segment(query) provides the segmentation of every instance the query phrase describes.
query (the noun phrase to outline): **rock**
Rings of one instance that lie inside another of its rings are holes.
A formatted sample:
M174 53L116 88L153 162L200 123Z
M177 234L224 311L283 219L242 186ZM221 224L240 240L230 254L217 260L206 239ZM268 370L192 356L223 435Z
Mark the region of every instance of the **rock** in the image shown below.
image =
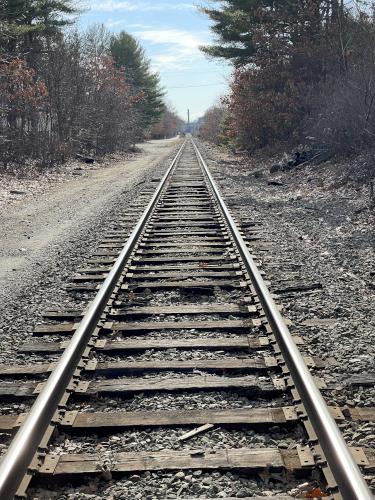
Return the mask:
M237 493L237 496L240 498L250 497L253 496L253 491L247 488L240 488Z
M141 481L141 477L140 476L135 474L136 475L133 475L129 477L129 481L133 482L134 483Z
M270 173L274 173L282 170L282 165L278 164L275 164L270 167Z
M288 449L288 445L289 446L287 442L285 441L280 441L278 444L278 448L283 449Z

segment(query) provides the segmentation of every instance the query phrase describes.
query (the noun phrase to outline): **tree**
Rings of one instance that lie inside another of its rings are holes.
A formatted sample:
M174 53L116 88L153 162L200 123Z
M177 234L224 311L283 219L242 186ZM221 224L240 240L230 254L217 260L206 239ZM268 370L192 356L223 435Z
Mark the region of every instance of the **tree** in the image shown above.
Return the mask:
M226 124L227 110L225 106L221 105L215 105L208 109L202 118L198 133L200 137L204 140L211 142L215 144L219 144L223 141L225 132Z
M139 114L136 108L143 97L143 92L137 91L127 81L123 70L116 67L110 52L110 37L107 31L101 27L96 27L83 34L71 31L64 36L58 36L48 40L48 50L42 52L38 58L38 69L31 68L24 59L12 57L0 62L0 132L1 144L0 157L5 165L10 161L21 162L30 156L43 166L59 162L76 153L102 155L115 150L126 150L139 138L140 122Z
M14 58L10 61L0 62L0 121L2 125L0 133L1 155L4 164L6 165L9 161L14 160L16 156L31 155L35 146L33 140L30 136L31 124L30 117L41 110L46 104L46 100L48 93L45 83L35 79L35 71L28 68L26 62L21 59Z
M170 138L174 137L181 132L183 128L184 122L173 109L166 107L166 108L158 122L154 124L151 130L151 137L155 139L159 139Z
M4 27L6 36L0 38L0 48L11 54L15 54L19 55L37 52L42 48L42 40L59 35L63 27L71 23L69 16L77 12L73 0L35 0L31 2L28 0L3 0L3 8L1 18L1 22Z
M102 25L94 26L85 33L70 30L65 32L62 28L70 23L70 16L76 11L72 0L0 0L0 24L2 28L0 38L0 158L6 166L10 161L20 164L30 157L42 166L51 165L77 153L103 155L109 152L126 150L137 141L144 138L153 124L159 120L164 108L158 75L153 73L141 47L135 39L125 34L117 39ZM168 135L172 126L165 115L164 122ZM117 60L111 55L113 50Z
M150 61L146 58L144 50L136 39L124 31L112 37L110 50L115 63L118 68L124 68L124 73L127 80L137 92L140 90L144 93L144 97L137 107L142 118L143 128L148 128L158 122L165 110L164 99L164 91L161 89L159 75L151 71L150 65Z
M241 146L248 148L261 147L276 141L298 140L303 131L304 118L311 113L311 97L323 83L335 78L338 74L345 75L348 69L348 47L353 44L350 27L354 19L338 0L305 0L301 2L290 0L227 0L216 2L220 7L203 9L213 22L213 30L217 38L217 44L201 48L204 52L213 57L223 58L231 61L235 69L231 89L227 102L232 117L230 121L233 134L237 136Z

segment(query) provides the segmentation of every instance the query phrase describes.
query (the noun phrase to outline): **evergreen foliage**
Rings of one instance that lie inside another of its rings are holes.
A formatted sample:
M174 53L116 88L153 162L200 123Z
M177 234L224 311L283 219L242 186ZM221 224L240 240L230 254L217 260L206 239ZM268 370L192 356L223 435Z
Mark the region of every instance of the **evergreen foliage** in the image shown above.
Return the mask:
M0 49L13 53L21 54L40 49L40 43L36 43L38 39L42 38L46 39L60 34L63 27L72 23L71 16L79 11L72 0L36 0L32 1L26 0L2 0L2 13L0 18L2 26L4 30L3 35L0 39Z
M145 55L144 50L136 39L128 33L123 31L111 39L111 53L117 67L124 68L125 77L137 91L140 90L144 96L138 105L144 127L149 127L158 122L165 110L164 99L164 91L161 89L159 75L151 71L150 62Z
M357 10L349 10L341 0L222 0L212 0L212 8L206 7L202 9L213 23L212 29L216 37L216 44L201 48L208 56L227 60L233 64L234 69L230 95L224 101L229 111L227 136L236 138L238 145L250 149L258 148L279 142L304 142L306 136L313 136L316 142L328 144L330 148L349 148L369 144L375 131L375 117L373 112L375 93L373 56L375 49L375 25L370 3L366 2L356 3ZM336 109L341 106L352 109L351 120L355 125L346 124L351 130L349 135L343 128L342 123L346 122ZM325 124L317 128L313 123Z

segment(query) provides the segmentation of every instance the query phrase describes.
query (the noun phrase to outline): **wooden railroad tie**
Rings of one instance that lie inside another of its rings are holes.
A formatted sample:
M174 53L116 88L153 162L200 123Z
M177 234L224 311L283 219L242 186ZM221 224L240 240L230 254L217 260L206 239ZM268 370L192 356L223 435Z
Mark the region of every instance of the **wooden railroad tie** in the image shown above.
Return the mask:
M55 475L53 476L68 474L72 475L91 474L99 474L104 470L121 473L166 470L186 470L190 469L213 470L264 470L283 469L287 471L300 472L304 471L310 473L315 467L315 459L309 447L298 446L295 450L286 450L271 448L248 448L213 450L167 450L159 452L113 453L110 461L106 461L101 454L81 454L47 455L39 474ZM365 460L367 468L375 465L374 455L366 450L366 455L363 451L361 461Z

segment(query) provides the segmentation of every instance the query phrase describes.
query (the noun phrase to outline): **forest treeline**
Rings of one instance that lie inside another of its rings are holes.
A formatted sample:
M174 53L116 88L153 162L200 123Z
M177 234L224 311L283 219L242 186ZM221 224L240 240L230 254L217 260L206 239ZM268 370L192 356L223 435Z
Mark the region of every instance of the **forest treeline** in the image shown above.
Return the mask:
M126 151L135 143L153 134L157 137L170 137L176 134L181 125L181 121L174 112L167 108L158 75L151 70L150 64L139 42L126 32L114 35L101 26L93 26L83 33L75 29L73 19L78 13L77 2L66 0L0 0L0 169L31 160L36 164L46 166L62 162L78 153L90 155L102 155L116 151Z
M225 96L220 104L210 109L205 116L200 132L203 137L214 142L252 150L280 144L311 144L318 148L334 153L349 153L373 146L375 134L375 27L372 2L333 0L227 0L210 2L211 6L202 9L213 23L212 28L218 43L201 48L208 56L232 62L233 72L229 95Z

